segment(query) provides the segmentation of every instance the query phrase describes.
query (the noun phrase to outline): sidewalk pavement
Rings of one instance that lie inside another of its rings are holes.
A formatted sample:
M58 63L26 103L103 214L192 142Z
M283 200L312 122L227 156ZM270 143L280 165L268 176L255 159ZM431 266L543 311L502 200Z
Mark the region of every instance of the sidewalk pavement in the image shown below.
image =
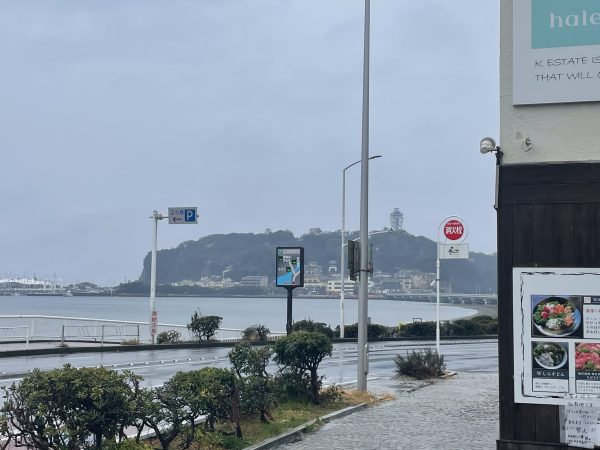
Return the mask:
M448 379L438 380L429 385L424 385L413 391L407 389L411 384L388 378L369 381L368 390L376 393L389 392L396 396L395 400L385 402L328 423L313 433L304 435L301 441L276 447L280 450L352 449L361 450L394 450L399 449L414 450L441 449L446 450L495 449L498 435L498 374L464 372Z

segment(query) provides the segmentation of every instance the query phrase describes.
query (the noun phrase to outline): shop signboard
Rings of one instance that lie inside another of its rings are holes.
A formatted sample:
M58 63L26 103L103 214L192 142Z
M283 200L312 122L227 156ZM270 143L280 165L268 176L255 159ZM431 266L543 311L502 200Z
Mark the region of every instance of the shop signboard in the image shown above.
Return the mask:
M596 0L513 0L513 105L595 101L600 101L600 3Z

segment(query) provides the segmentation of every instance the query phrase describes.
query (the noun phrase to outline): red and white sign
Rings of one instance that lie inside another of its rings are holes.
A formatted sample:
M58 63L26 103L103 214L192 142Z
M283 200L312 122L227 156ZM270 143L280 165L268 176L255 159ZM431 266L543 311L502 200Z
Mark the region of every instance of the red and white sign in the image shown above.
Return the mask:
M157 334L157 312L158 311L154 310L151 315L151 323L150 327L151 335L153 335L153 336Z
M460 220L456 219L451 219L446 222L443 227L443 231L444 235L447 239L452 241L456 241L461 239L465 233L465 228L463 224Z

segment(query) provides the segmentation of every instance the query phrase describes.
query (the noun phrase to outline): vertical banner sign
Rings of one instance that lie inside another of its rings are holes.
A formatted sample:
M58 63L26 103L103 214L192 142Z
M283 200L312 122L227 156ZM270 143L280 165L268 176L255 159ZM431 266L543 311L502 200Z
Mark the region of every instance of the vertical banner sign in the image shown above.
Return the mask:
M600 101L600 2L596 0L513 0L513 105L592 101Z
M293 322L292 307L293 299L292 293L295 288L304 286L304 248L300 247L276 247L276 286L286 288L287 293L286 329L288 336L292 331Z
M151 329L150 331L152 336L155 336L157 333L157 329L158 325L157 320L157 311L155 310L153 310L151 314Z
M304 287L304 248L300 247L277 247L276 252L276 287Z

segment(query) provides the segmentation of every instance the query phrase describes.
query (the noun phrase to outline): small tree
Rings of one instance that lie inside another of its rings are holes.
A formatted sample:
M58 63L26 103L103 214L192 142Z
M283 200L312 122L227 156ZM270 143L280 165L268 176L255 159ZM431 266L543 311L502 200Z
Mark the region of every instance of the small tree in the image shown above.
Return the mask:
M161 445L165 450L169 449L172 442L179 437L181 441L181 448L188 448L192 443L197 430L196 419L202 415L206 415L205 428L213 432L216 420L225 420L231 418L235 421L236 432L241 438L241 432L237 410L239 405L238 392L235 382L234 374L229 370L207 367L199 370L186 372L178 372L162 386L151 390L152 401L150 407L146 409L145 423L154 430Z
M331 356L333 347L331 339L321 333L301 331L295 332L276 341L274 345L274 360L281 366L290 368L294 371L303 372L308 372L310 378L312 393L312 400L316 403L320 403L319 392L321 382L317 372L318 367L325 356Z
M223 318L219 316L202 316L199 311L195 311L191 318L191 322L186 326L199 342L204 338L207 342L213 336L220 325Z
M265 422L272 418L270 411L274 401L272 381L266 370L266 368L270 361L273 351L271 346L258 347L254 347L246 343L236 344L228 354L229 358L238 377L238 384L240 389L241 407L242 411L249 414L260 413L260 421Z
M270 361L273 351L272 346L253 347L249 344L245 343L236 344L228 354L229 358L238 377L242 378L245 376L256 376L264 378L268 377L266 368Z

